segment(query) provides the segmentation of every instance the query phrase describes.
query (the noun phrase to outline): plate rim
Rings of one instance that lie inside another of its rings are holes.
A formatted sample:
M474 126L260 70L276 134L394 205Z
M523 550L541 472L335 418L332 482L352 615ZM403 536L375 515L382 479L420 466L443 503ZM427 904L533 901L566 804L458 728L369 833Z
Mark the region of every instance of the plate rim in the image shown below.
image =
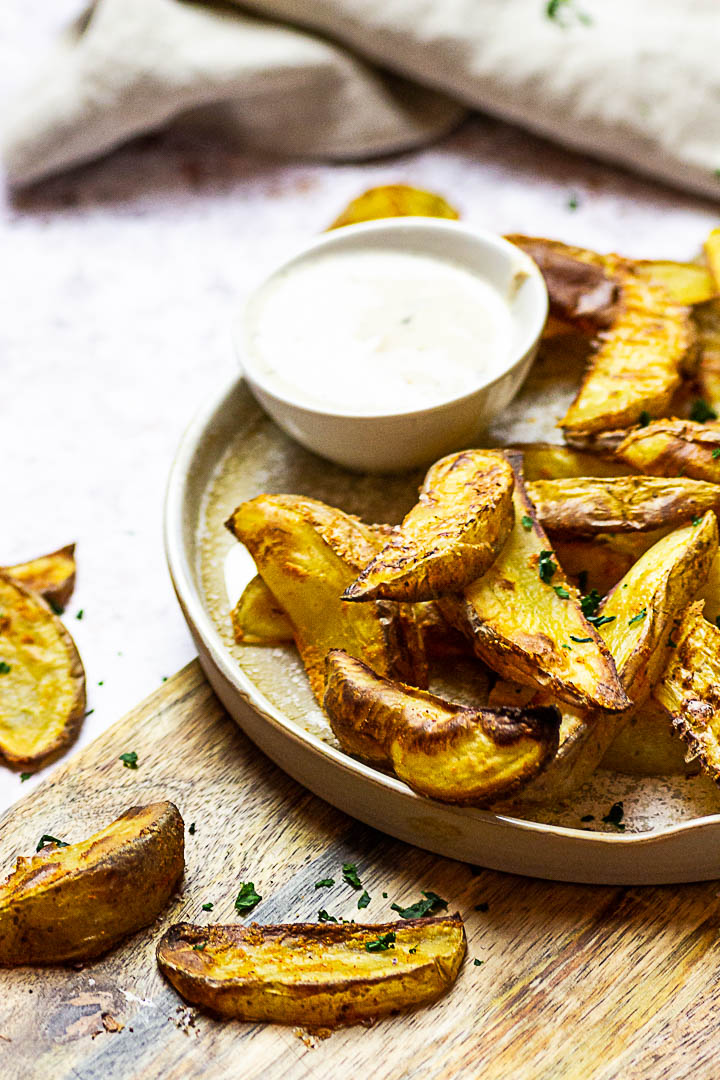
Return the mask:
M282 735L312 752L320 762L329 758L335 766L370 784L415 802L421 807L436 806L471 820L475 819L504 828L569 838L589 845L649 845L704 826L720 825L720 813L705 815L643 833L611 834L535 821L476 807L462 807L421 796L398 778L385 774L333 747L286 716L262 694L243 670L238 668L205 607L188 555L184 539L184 511L191 464L215 417L231 397L244 388L252 398L252 392L242 373L234 374L208 394L183 432L171 465L164 498L163 527L165 555L171 580L182 612L192 632L199 636L213 663L239 694L243 701Z

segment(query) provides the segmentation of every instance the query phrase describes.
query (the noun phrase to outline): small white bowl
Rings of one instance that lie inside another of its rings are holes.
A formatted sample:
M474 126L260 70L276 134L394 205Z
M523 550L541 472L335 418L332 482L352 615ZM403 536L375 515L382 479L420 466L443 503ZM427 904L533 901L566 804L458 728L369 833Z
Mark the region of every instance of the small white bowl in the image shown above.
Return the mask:
M492 419L508 405L524 381L536 352L547 316L548 302L546 286L537 265L523 251L497 235L448 220L429 218L395 218L358 224L323 234L273 272L278 275L321 250L390 250L438 256L462 266L487 281L507 300L512 326L511 346L500 374L480 381L471 392L428 408L408 410L388 410L385 414L358 415L349 410L310 407L271 384L251 353L245 315L268 278L249 299L234 327L235 346L248 383L257 400L281 428L308 449L345 467L363 472L388 472L425 465L447 453L473 445Z

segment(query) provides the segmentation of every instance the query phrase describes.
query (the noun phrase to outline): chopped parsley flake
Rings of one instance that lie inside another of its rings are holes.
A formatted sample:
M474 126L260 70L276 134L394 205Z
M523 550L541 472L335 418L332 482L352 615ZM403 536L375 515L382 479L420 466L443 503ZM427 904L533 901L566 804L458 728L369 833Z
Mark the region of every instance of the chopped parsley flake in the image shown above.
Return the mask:
M484 963L483 962L482 960L476 958L473 962L474 966L480 966Z
M69 846L67 843L49 834L43 834L40 839L35 850L38 852L47 844L54 844L60 847L65 847Z
M364 909L370 904L371 898L366 889L361 895L358 900L357 905L358 909Z
M558 585L553 587L555 592L559 598L564 599L568 599L570 595L568 590L563 586Z
M408 950L409 954L415 954L417 951L418 946L413 946L415 947L411 948Z
M334 886L335 882L333 878L324 878L317 881L314 886L315 889Z
M24 772L20 774L20 778L21 782L24 782L29 779L32 775L32 773L28 772Z
M388 898L388 893L386 892L382 892L382 897L384 898Z
M572 649L570 645L563 643L562 642L561 647L564 649L568 651L572 651Z
M56 616L61 616L64 612L64 607L53 600L49 598L48 602L51 609Z
M188 830L190 835L195 835L196 827L196 825L194 821L193 823L191 823Z
M549 584L557 569L557 565L553 562L552 557L555 552L542 550L539 555L538 560L538 571L540 579L546 584Z
M130 752L126 752L120 755L119 758L123 763L124 767L132 769L138 769L138 754L134 751Z
M602 819L603 822L612 825L620 831L624 831L626 827L622 822L624 815L624 807L622 801L618 801L612 805L608 813Z
M369 952L379 952L395 948L394 944L396 940L396 933L390 930L388 933L380 935L377 939L365 942L365 949Z
M345 881L357 890L361 890L363 886L360 880L357 869L356 864L352 863L344 863L342 869L342 874Z
M651 417L648 411L644 410L640 413L638 421L638 426L643 427L648 426L651 420Z
M213 902L207 902L202 905L202 910L205 911L210 911L212 910L214 906Z
M79 609L75 616L77 620L82 620L84 616L84 611L83 609Z
M568 198L567 206L569 210L574 211L578 208L579 204L579 200L575 192Z
M628 621L628 626L631 626L645 619L647 615L647 609L645 607Z
M598 628L604 625L616 620L617 616L592 615L594 616L587 616L587 621Z
M700 423L704 423L709 420L717 420L717 413L703 398L698 398L693 403L690 413L690 419Z
M696 516L691 519L691 521L693 526L697 526L701 523L702 519L700 516Z
M338 921L335 917L331 915L324 909L320 909L318 912L318 919L322 922L330 922L337 923Z
M593 639L590 637L580 637L570 634L570 638L572 642L579 643L590 643Z
M92 709L87 710L84 715L85 718L93 714L95 710L93 709L95 708L90 708Z
M720 447L718 447L713 450L712 455L712 459L717 459L720 455Z
M240 913L248 911L254 907L263 898L256 892L253 882L241 883L240 889L235 900L235 908Z
M575 23L587 26L592 24L592 18L585 12L577 8L574 0L547 0L545 8L546 17L564 29Z
M475 905L475 910L483 913L489 910L489 902L482 902L479 904Z
M580 600L580 605L582 612L587 618L595 613L601 601L601 597L597 590L593 589L587 594L582 596Z
M11 670L11 665L5 661L3 659L0 663L0 674L8 674Z
M523 527L526 531L531 531L533 523L531 517L527 515L523 515L521 519L521 523Z
M201 942L194 945L193 948L194 951L204 951L206 947L207 943L208 942Z
M403 908L396 903L391 904L391 909L397 912L402 919L412 919L421 918L436 910L447 910L449 903L432 891L422 891L425 898L420 900L406 908Z

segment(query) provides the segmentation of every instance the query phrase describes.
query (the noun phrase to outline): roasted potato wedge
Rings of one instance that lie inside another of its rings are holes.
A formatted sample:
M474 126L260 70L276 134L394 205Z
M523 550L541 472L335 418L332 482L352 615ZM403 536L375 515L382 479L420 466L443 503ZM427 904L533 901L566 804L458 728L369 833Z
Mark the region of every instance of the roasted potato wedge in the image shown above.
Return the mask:
M629 702L619 682L612 659L595 629L586 620L579 606L577 594L554 559L552 547L537 518L524 486L517 456L510 453L516 475L514 496L515 524L503 550L485 575L458 595L442 597L437 601L445 617L467 635L477 655L502 677L539 688L548 688L561 699L586 706L596 705L610 709L626 709ZM586 642L581 651L573 647L571 638L579 638Z
M310 498L288 495L262 495L239 506L226 524L232 533L250 549L261 576L293 624L295 640L315 696L322 704L325 676L325 657L331 648L341 648L353 655L363 656L379 673L420 685L426 680L422 648L411 608L379 600L356 606L341 599L343 592L377 553L381 545L372 529L358 519Z
M610 478L584 478L536 481L528 485L528 495L535 505L538 517L544 528L561 535L591 535L610 532L644 532L680 523L700 516L709 510L720 511L720 486L705 481L683 478L629 476Z
M717 552L718 530L715 514L707 513L698 526L688 526L677 530L660 540L642 556L604 601L598 611L599 632L614 659L622 684L636 706L642 705L661 676L671 649L669 642L675 621L704 579ZM558 753L541 775L529 782L518 795L522 803L543 804L565 799L590 776L632 715L630 711L614 714L563 707ZM533 705L548 703L547 693L533 699Z
M288 617L260 576L256 575L247 585L231 613L231 619L235 641L244 644L273 644L294 639L293 626Z
M76 576L76 565L74 556L75 544L70 544L47 555L22 563L2 568L4 572L23 584L28 588L40 594L53 608L64 608L72 595L74 589Z
M435 463L428 471L417 503L405 517L397 533L344 592L343 599L357 601L382 599L414 602L431 600L440 593L459 590L483 574L492 563L507 539L514 520L513 500L514 473L503 452L490 450L467 450L446 457Z
M673 301L678 304L692 306L708 301L717 295L718 287L708 268L699 263L656 260L633 260L632 264L636 274L663 286Z
M634 473L634 469L619 460L573 449L567 446L544 443L515 444L512 449L523 454L523 475L526 483L538 480L544 480L583 477L605 477L624 476Z
M330 230L367 221L388 218L410 216L436 217L457 220L460 214L443 198L436 194L401 184L381 186L370 189L354 199L330 226Z
M689 748L689 755L699 760L701 767L716 783L720 783L720 629L704 618L702 601L688 606L675 627L672 635L675 646L666 670L653 689L653 699L671 714L675 727Z
M85 714L85 676L81 660L68 631L42 598L0 570L0 755L13 767L34 770L58 757L77 736Z
M220 1016L254 1022L272 1022L317 1027L334 1027L348 1025L434 1002L455 983L467 947L463 921L458 915L368 925L344 924L217 925L213 926L171 925L156 947L159 969L185 1001L209 1010Z
M720 228L715 228L710 232L704 246L705 255L709 273L715 287L716 295L720 290Z
M184 824L177 809L171 802L162 802L133 807L101 831L82 842L63 847L51 843L29 858L18 857L16 869L0 887L0 964L7 966L26 964L51 964L90 959L109 950L127 935L153 922L166 906L184 868Z
M720 300L715 299L694 309L694 320L697 331L699 358L696 376L700 395L720 417Z
M397 776L419 793L441 801L467 805L483 805L511 793L541 771L557 750L560 715L554 707L534 709L473 709L448 702L433 694L377 676L366 664L335 649L328 656L324 706L334 732L344 750L367 760L392 765Z
M639 472L656 476L673 477L685 477L715 483L720 483L720 423L705 424L683 419L670 418L653 421L644 427L637 428L629 432L616 451L617 456Z

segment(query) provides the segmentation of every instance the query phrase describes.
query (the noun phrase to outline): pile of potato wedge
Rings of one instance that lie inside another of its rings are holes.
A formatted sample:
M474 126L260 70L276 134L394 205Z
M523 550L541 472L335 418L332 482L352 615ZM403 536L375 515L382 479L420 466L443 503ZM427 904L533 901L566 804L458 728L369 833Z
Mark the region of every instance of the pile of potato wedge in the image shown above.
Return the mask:
M459 805L551 804L568 799L599 765L638 774L706 772L720 782L720 568L717 515L720 510L720 298L720 232L711 234L704 263L642 262L529 237L508 237L537 261L548 284L552 315L546 334L581 333L591 342L590 362L575 399L559 424L566 443L463 450L431 466L416 504L399 525L369 523L306 496L261 494L236 508L226 525L254 558L258 572L231 614L238 643L295 642L312 687L343 750L395 774L420 794ZM493 673L490 695L472 707L444 700L428 690L428 675L464 650ZM382 216L383 188L350 206L336 225ZM397 214L404 190L392 188L388 215ZM404 189L407 207L419 201L412 189Z

